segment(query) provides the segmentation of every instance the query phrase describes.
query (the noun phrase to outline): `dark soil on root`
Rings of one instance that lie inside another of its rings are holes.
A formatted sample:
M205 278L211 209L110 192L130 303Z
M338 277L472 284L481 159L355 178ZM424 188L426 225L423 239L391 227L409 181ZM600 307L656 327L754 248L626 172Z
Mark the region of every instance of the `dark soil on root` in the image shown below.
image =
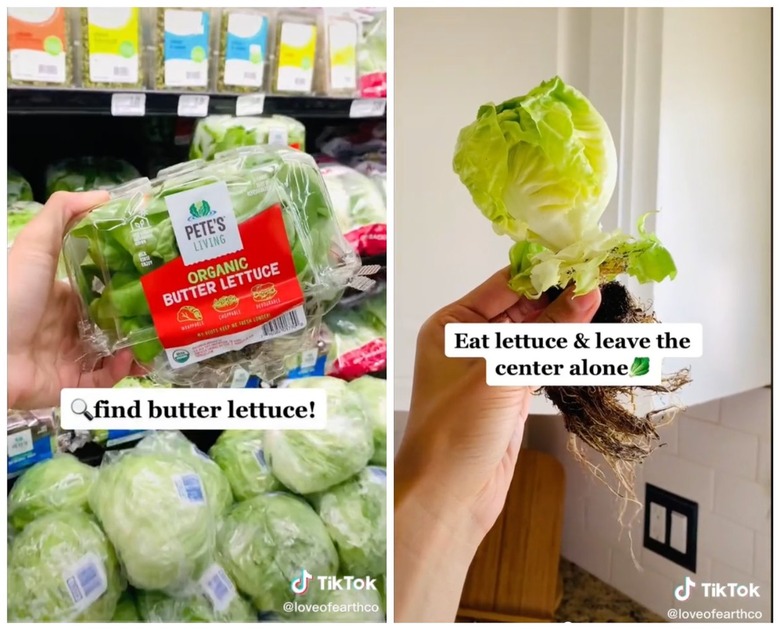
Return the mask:
M658 439L657 424L673 407L652 411L644 416L636 416L630 403L636 394L671 394L690 381L686 370L666 378L662 385L649 387L598 387L592 386L570 387L545 387L541 389L561 413L567 430L602 456L614 470L641 463L657 446ZM601 286L602 302L591 323L652 323L657 321L651 311L642 307L620 282L609 282ZM623 480L624 487L619 490L620 494L634 495L634 487L626 487L631 476L619 473L618 478ZM557 288L545 292L551 301L558 297L564 290Z

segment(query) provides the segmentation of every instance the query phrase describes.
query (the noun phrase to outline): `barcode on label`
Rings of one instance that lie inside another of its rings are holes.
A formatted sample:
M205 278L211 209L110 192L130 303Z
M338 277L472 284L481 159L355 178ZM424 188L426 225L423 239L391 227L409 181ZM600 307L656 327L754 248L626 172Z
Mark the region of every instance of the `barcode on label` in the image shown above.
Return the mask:
M197 71L187 71L186 74L186 79L189 80L200 80L201 78L201 72Z
M57 66L49 65L38 65L38 73L48 75L54 75L58 74L58 70Z
M307 79L303 77L296 77L294 80L294 85L297 87L305 87L307 84Z
M261 332L264 337L274 337L298 330L304 327L305 321L302 308L299 308L282 315L262 326Z
M226 609L237 593L234 586L230 579L221 567L217 565L213 565L205 573L201 579L201 586L206 597L210 600L215 611L220 612Z
M65 582L74 607L78 610L84 610L107 591L107 582L101 559L94 554L87 554L65 577Z
M126 67L115 67L114 66L113 71L114 76L122 77L126 77L129 76L130 69Z
M264 452L262 448L255 450L255 456L262 469L267 469L267 466L266 461L264 456Z
M200 478L197 474L185 474L176 478L175 482L180 498L184 501L191 503L200 504L205 503L205 497Z
M244 77L246 80L255 81L257 80L257 76L256 72L244 72Z

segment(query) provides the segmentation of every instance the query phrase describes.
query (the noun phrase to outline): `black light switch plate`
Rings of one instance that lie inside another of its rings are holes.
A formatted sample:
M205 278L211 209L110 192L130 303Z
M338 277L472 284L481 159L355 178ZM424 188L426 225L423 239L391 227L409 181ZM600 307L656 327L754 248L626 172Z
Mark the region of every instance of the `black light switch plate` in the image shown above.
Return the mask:
M646 484L645 503L644 536L644 547L695 573L696 565L698 507L697 503L679 496L650 484ZM673 511L687 518L685 553L671 546L672 517ZM650 536L651 526L651 507L653 503L665 508L665 535L663 544Z

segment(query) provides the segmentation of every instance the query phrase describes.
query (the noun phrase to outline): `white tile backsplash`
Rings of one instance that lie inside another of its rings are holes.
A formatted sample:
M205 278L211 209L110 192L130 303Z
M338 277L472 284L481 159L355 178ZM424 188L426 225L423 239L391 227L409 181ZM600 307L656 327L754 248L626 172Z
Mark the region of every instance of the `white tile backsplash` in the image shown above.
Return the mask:
M760 533L769 533L771 525L771 490L769 486L737 477L718 472L716 473L715 512Z
M644 501L644 483L648 482L699 503L696 582L746 580L765 585L767 594L770 588L771 568L769 527L771 458L770 430L771 410L771 390L761 389L693 407L677 417L673 425L660 430L661 441L669 445L655 451L640 469L637 480L637 493ZM686 602L676 602L672 592L690 572L642 547L641 528L643 514L637 521L635 545L642 571L637 571L632 562L626 535L619 539L618 502L586 469L576 464L566 449L568 435L561 422L548 416L529 419L527 446L554 454L563 464L567 474L567 492L563 552L564 556L662 616L672 607L692 611L713 609L713 601L699 592ZM763 611L763 621L769 621L769 597L762 597L761 602L742 602L745 609Z
M759 436L700 421L685 414L679 417L679 426L678 455L682 458L705 466L712 469L724 471L750 479L756 479Z

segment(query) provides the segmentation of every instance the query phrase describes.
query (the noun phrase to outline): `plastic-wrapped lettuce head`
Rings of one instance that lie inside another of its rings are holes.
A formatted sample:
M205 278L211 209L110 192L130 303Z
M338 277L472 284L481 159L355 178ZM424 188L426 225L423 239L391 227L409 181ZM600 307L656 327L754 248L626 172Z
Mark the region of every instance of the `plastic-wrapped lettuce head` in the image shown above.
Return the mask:
M7 171L7 204L12 204L19 201L33 201L33 195L31 186L27 180L16 170L9 167Z
M284 493L272 493L258 496L233 506L220 524L217 542L219 561L239 589L248 596L259 611L282 613L284 604L292 599L291 582L305 570L314 575L335 575L338 568L338 555L323 523L314 510L303 499Z
M373 430L374 452L371 463L383 466L386 464L387 449L386 434L387 430L386 411L387 381L367 375L359 378L349 383L348 387L358 395L364 412Z
M134 593L129 589L122 594L117 604L115 612L111 621L114 622L140 622L141 620L138 612Z
M21 530L34 520L46 514L63 510L80 510L87 511L89 507L88 501L89 493L98 474L97 469L86 465L70 454L60 454L52 458L36 464L29 469L17 480L8 496L8 512L9 524L16 530Z
M319 591L314 593L313 600L307 611L296 614L292 620L296 622L308 621L312 622L349 623L383 623L385 619L384 605L379 590L371 589L358 590ZM376 580L376 587L379 588L379 580Z
M295 119L279 115L259 117L245 116L214 115L198 120L190 149L190 159L201 159L210 160L220 153L241 147L273 144L285 146L289 145L297 149L305 150L305 126Z
M222 470L229 483L235 498L240 501L265 493L284 489L283 484L273 476L266 461L263 442L263 432L255 430L229 430L223 432L209 451L209 454Z
M300 494L309 494L323 491L348 479L364 468L374 454L373 430L362 410L359 398L349 389L344 381L329 377L314 377L294 380L287 385L291 388L313 388L324 389L327 393L327 429L314 431L292 430L265 431L266 454L272 473L287 487Z
M65 159L49 166L46 171L46 187L48 196L57 191L77 192L108 189L141 177L137 169L124 160L110 157L81 157Z
M8 231L7 242L9 246L12 245L18 235L22 230L40 211L44 205L34 201L17 201L8 205L7 214L7 227Z
M8 620L14 622L31 622L106 621L111 619L125 584L112 546L93 518L82 512L65 510L43 516L30 524L15 539L9 550L8 563Z
M207 501L203 482L193 466L181 458L169 454L128 451L104 463L90 495L90 505L116 549L130 583L137 588L177 593L204 570L214 551L216 523Z
M353 478L313 498L317 510L337 548L341 562L341 569L344 574L356 576L379 576L386 573L386 472L384 468L368 467Z
M158 591L143 591L139 593L138 602L141 619L146 622L248 622L257 622L257 614L251 605L237 591L233 583L220 566L214 565L206 573L198 585L194 586L192 591L176 598Z
M233 496L229 482L222 470L214 461L201 451L179 431L152 431L141 440L136 447L136 452L161 453L168 453L183 458L198 474L203 482L208 503L216 517L220 516L233 502Z

